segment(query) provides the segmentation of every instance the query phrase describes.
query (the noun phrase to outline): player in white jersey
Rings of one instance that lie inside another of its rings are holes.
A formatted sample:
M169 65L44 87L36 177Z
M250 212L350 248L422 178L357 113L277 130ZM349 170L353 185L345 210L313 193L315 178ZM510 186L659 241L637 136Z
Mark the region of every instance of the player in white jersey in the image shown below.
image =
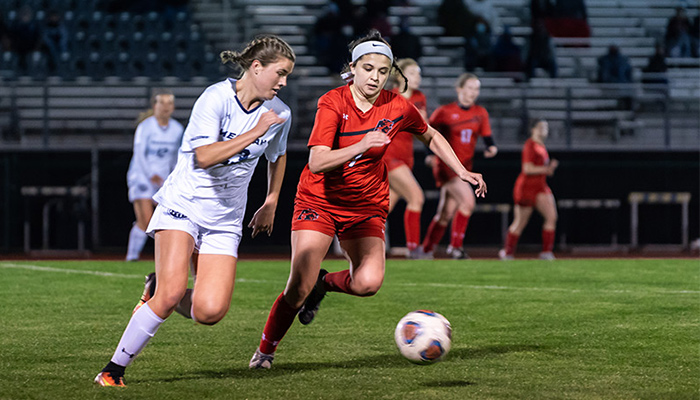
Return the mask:
M149 223L155 207L153 196L163 184L165 180L175 166L183 134L183 126L171 117L174 110L174 96L171 91L159 90L151 98L152 108L141 116L135 133L133 153L127 174L128 196L129 200L133 205L136 219L130 231L126 259L128 261L137 261L148 237L145 231Z
M226 51L221 54L222 62L238 64L243 72L239 79L228 79L208 87L195 103L174 170L154 197L158 204L147 230L155 239L155 261L157 285L153 294L146 288L143 304L135 310L111 360L95 379L95 383L104 386L124 386L123 377L125 369L141 351L163 322L176 308L200 324L213 325L224 317L230 305L235 279L238 246L241 237L248 185L259 158L264 154L268 161L268 190L265 202L256 212L248 225L254 238L259 232L271 233L286 163L286 140L291 124L290 108L275 96L286 84L295 62L294 52L288 44L276 36L261 36L252 41L241 53ZM190 261L197 273L193 290L187 289Z

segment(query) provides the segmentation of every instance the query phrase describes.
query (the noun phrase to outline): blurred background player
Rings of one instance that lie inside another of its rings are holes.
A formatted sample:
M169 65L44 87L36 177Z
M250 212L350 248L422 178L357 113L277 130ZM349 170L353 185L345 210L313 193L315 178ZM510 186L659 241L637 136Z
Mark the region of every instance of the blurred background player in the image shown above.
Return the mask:
M123 379L125 369L142 350L167 317L176 309L201 324L214 325L225 316L230 306L234 285L238 254L249 184L260 157L264 155L268 161L268 184L267 197L250 222L254 236L261 232L271 233L286 165L286 143L291 123L291 110L275 95L287 84L287 77L294 69L295 55L290 46L277 36L259 36L241 52L223 51L220 58L224 64L237 64L244 71L239 79L230 78L209 86L194 104L175 169L154 197L159 202L147 231L156 238L155 262L157 282L153 296L144 296L144 301L133 314L110 361L94 380L100 386L125 386ZM193 290L187 290L190 262L197 273Z
M475 104L480 92L480 81L476 75L469 73L460 75L455 85L458 101L440 107L433 112L430 118L430 124L446 137L465 169L472 170L473 159L478 137L482 137L486 146L483 157L492 158L499 152L492 137L488 113L484 107ZM469 258L462 246L469 219L475 206L476 200L472 186L460 179L444 162L428 155L426 162L433 167L433 173L437 187L440 188L440 198L437 211L430 224L423 242L423 251L427 254L432 254L434 248L440 241L450 220L452 219L451 241L446 253L455 260Z
M148 238L145 231L149 223L155 207L153 197L175 166L183 134L183 126L177 121L171 118L174 111L174 96L171 91L159 90L153 95L151 100L152 108L139 116L139 122L135 132L133 153L127 174L128 197L133 206L136 219L129 233L126 261L135 261L140 258L140 254Z
M387 147L384 158L388 171L390 193L389 214L400 199L404 199L406 203L404 214L404 226L408 258L421 258L419 249L421 228L420 224L421 214L424 202L424 192L413 174L414 160L413 135L408 132L399 132ZM397 79L398 85L393 91L398 93L416 107L423 118L427 121L427 112L426 97L419 89L421 81L421 71L417 62L409 58L397 60L397 66L404 74L408 81L407 85L402 79Z
M555 199L546 181L547 176L553 176L559 163L556 159L550 159L544 143L548 135L548 122L543 119L536 119L531 122L530 137L525 143L522 154L521 172L516 180L513 192L514 206L514 219L508 230L505 247L499 251L499 259L512 261L518 241L532 214L533 206L541 214L544 220L542 228L542 251L539 256L540 259L549 260L554 260L553 249L557 216L557 209Z
M383 89L392 69L396 67L391 49L377 30L371 30L368 35L351 43L351 60L346 77L350 84L329 91L320 98L313 128L308 143L310 154L298 184L292 223L290 275L285 289L275 300L265 325L260 343L249 363L249 368L271 368L276 348L291 326L296 316L303 325L311 323L326 292L340 292L362 297L374 295L380 288L384 279L385 263L384 229L389 206L389 187L384 154L389 143L400 131L415 134L462 179L477 186L476 195L485 196L486 186L481 175L467 171L459 161L445 139L434 129L429 126L414 106L401 96ZM320 268L335 234L338 238L349 262L349 269L330 273Z

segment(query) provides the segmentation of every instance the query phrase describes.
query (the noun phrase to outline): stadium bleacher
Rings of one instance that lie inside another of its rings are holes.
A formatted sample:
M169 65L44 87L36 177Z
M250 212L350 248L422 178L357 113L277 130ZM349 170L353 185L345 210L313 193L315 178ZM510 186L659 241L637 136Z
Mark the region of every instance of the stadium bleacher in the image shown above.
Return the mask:
M292 105L296 122L291 138L302 140L310 131L317 99L323 93L341 82L318 63L311 39L312 26L324 12L325 0L243 0L231 1L193 0L189 12L180 12L168 23L156 12L137 14L125 12L109 13L96 8L95 2L84 0L15 0L1 3L0 9L8 22L17 17L17 8L26 4L37 10L36 20L44 19L47 5L61 11L71 39L70 53L61 54L54 72L49 69L47 57L40 52L32 56L26 70L20 71L17 55L6 51L0 54L0 76L4 79L2 90L10 96L29 91L40 96L53 96L64 88L82 90L97 104L108 102L109 97L97 100L86 82L116 82L145 90L153 86L180 86L194 79L193 87L200 87L225 75L217 60L219 50L238 47L257 33L277 33L291 44L298 56L295 72L290 79L290 89L280 95ZM540 72L527 83L522 74L477 71L482 80L481 102L489 109L501 145L518 148L523 117L529 115L547 116L552 120L554 146L592 146L600 143L642 147L668 143L682 147L698 140L697 99L700 94L700 62L698 58L668 59L667 86L645 86L635 83L623 88L592 83L596 74L597 58L606 52L609 44L616 44L631 61L636 82L640 81L644 67L676 6L675 2L587 0L587 7L592 36L588 38L554 38L559 76L553 79ZM453 82L462 71L465 38L444 36L436 15L440 0L412 0L408 6L390 6L389 21L396 26L402 16L407 18L413 33L420 36L424 54L420 62L423 66L423 90L427 94L430 110L454 99ZM132 122L118 116L106 116L78 103L51 110L48 123L50 132L72 129L76 126L99 127L106 133L126 134L133 128ZM529 2L523 0L491 0L503 24L509 26L517 44L526 45L530 32ZM44 121L36 116L45 114L38 104L65 104L61 97L45 99L29 97L34 100L15 101L23 135L39 130ZM71 114L93 121L84 125L66 122ZM698 0L686 1L691 18L697 14ZM133 113L144 103L140 94L132 109L124 109L124 114ZM9 107L11 99L3 97L2 103ZM306 89L290 94L293 86ZM186 100L179 110L190 105Z

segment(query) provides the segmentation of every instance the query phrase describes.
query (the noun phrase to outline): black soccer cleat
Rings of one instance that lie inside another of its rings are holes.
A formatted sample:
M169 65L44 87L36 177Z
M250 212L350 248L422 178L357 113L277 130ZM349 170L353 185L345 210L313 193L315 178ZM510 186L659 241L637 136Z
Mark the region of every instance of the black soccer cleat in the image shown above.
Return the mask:
M304 304L299 311L298 316L299 320L303 325L307 325L311 323L315 317L315 316L318 311L320 303L326 294L325 285L322 278L329 272L324 269L320 269L317 281L313 289L307 298Z

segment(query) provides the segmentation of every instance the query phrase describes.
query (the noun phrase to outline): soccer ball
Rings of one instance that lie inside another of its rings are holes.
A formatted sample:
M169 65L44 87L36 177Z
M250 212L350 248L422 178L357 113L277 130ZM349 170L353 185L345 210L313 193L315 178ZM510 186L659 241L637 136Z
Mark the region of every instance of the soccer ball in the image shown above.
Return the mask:
M427 310L419 310L408 313L400 320L395 331L395 341L401 354L411 362L419 364L431 364L442 360L446 356L450 349L452 332L450 322L442 315L433 311Z

